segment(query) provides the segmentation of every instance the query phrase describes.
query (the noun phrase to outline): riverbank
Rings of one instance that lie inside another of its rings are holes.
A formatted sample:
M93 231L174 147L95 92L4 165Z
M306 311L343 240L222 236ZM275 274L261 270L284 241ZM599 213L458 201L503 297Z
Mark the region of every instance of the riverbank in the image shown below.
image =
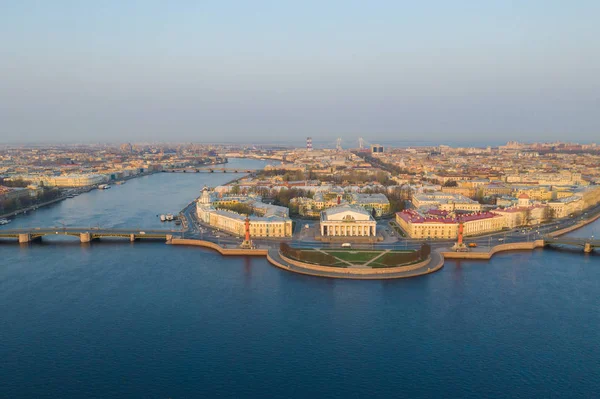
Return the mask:
M30 211L35 210L41 207L47 206L64 200L68 198L69 197L65 195L65 196L58 197L52 200L37 204L30 206L26 208L22 208L2 215L0 215L0 218L8 218L16 216Z
M535 240L530 242L525 242L502 244L497 245L493 247L488 251L478 251L458 252L446 250L447 251L440 251L444 258L449 259L470 259L489 260L494 255L501 252L525 250L533 250L538 248L542 248L546 245L544 240ZM583 220L576 224L548 234L549 237L558 237L577 230L600 219L600 212L590 218Z
M445 259L484 260L490 260L496 253L513 251L534 250L545 246L544 240L538 240L523 242L499 244L486 251L477 250L465 252L457 252L441 249L433 250L431 256L425 261L411 265L377 269L369 268L340 268L310 264L297 261L285 257L277 250L258 249L224 248L212 242L192 239L179 239L175 238L168 243L176 245L193 245L213 249L225 256L265 256L271 264L281 269L296 273L321 277L356 279L384 279L416 277L436 272L444 266ZM554 232L548 236L555 237L569 233L600 219L600 213L571 226Z
M259 249L225 248L219 245L209 241L191 239L173 238L167 242L171 245L179 245L198 246L215 250L224 256L265 256L271 264L281 269L296 273L321 277L336 278L359 279L387 279L415 277L420 276L438 271L443 267L443 258L439 252L433 252L429 258L421 262L404 266L384 268L357 267L347 268L331 267L305 263L290 259L282 255L278 250L272 249Z

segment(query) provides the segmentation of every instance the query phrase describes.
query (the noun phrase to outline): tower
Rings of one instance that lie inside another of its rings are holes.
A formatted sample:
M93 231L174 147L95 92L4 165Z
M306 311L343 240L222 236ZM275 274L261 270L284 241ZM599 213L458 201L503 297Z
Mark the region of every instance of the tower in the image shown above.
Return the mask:
M361 137L359 137L359 149L362 150L364 146L364 139Z
M211 202L210 194L209 190L205 185L202 190L202 194L199 202L204 205L209 205Z
M336 140L336 149L337 151L341 151L342 150L341 143L342 140L339 136Z
M247 214L245 221L245 241L249 242L250 240L250 222L249 217Z
M308 152L312 151L312 137L307 137L306 140L306 148Z
M250 239L250 222L249 215L246 215L246 217L244 223L244 228L245 232L244 239L240 246L242 248L249 249L253 249L253 245Z

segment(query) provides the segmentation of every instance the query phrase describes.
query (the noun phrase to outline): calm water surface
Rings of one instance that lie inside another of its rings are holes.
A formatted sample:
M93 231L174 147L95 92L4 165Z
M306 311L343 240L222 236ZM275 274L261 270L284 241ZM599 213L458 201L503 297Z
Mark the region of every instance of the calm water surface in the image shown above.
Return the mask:
M71 238L53 238L30 246L0 243L0 397L21 398L143 397L156 398L220 397L501 397L600 397L600 255L554 250L503 254L488 262L450 262L437 274L409 280L375 281L329 280L293 274L272 267L264 259L225 258L205 249L168 246L158 243L101 242L83 246ZM218 185L235 177L231 174L160 174L130 181L107 191L95 191L17 219L10 227L41 225L78 225L165 227L155 218L158 213L176 212L195 197L203 184ZM600 227L598 223L581 230L578 235L592 235Z

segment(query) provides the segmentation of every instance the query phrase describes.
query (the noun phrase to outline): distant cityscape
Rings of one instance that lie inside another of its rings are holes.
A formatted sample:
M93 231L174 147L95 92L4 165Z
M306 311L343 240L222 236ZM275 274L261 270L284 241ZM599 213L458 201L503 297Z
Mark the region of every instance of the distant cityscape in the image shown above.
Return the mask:
M390 224L400 235L417 239L456 239L462 224L465 237L545 223L581 214L600 203L600 145L553 142L526 144L513 141L498 147L454 147L446 146L393 148L359 139L356 148L344 149L340 138L332 148L314 148L312 138L308 137L303 148L282 148L277 146L174 144L137 144L37 147L17 146L0 149L0 214L4 218L28 208L41 206L91 189L102 188L142 175L163 172L246 172L246 176L226 185L204 189L197 202L197 218L205 223L241 237L245 232L246 216L251 224L252 237L289 237L293 235L292 218L322 220L317 239L327 240L333 237L361 237L376 240L378 236L374 220L387 217L394 219ZM251 158L269 161L269 165L258 171L231 170L226 167L228 158ZM347 228L335 214L363 221Z

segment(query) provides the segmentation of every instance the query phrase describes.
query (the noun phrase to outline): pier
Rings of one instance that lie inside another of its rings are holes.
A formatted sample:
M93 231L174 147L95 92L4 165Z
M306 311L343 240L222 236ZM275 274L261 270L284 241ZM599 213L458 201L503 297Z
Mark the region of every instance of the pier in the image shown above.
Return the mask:
M17 239L19 243L27 243L40 240L46 236L70 236L79 238L80 242L87 243L102 238L120 238L127 239L132 242L140 239L161 240L170 241L174 236L178 236L179 231L163 230L103 229L85 228L58 228L32 228L26 229L0 230L0 239Z

